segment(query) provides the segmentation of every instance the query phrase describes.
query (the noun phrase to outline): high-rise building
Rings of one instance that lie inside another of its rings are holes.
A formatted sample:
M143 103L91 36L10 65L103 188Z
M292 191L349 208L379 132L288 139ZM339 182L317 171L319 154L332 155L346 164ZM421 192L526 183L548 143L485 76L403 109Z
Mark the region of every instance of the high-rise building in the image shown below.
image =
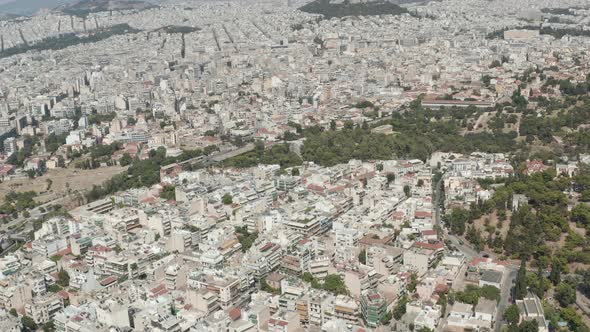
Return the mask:
M3 144L4 152L8 157L17 151L16 142L15 138L11 137L10 137L6 139Z
M383 318L387 313L387 305L384 297L377 292L373 290L369 290L363 294L361 300L361 306L362 316L368 326L374 328L380 325Z

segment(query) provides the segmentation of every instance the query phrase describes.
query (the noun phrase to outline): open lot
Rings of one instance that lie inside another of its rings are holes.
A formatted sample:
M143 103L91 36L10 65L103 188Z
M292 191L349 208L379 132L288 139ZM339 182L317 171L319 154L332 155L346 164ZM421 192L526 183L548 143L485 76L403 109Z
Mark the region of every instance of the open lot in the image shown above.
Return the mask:
M64 196L69 192L83 192L91 187L102 183L113 176L125 170L126 167L115 166L103 167L94 170L66 169L61 168L50 170L42 176L34 179L24 178L13 179L0 184L0 202L8 192L13 191L19 192L30 191L34 191L38 193L37 201L44 203Z

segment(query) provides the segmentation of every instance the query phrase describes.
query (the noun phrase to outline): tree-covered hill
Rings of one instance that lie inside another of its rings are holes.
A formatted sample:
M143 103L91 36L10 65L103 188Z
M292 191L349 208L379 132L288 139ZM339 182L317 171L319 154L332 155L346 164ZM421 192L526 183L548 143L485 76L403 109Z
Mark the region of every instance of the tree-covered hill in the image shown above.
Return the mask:
M40 41L30 45L26 44L22 44L18 46L6 49L2 52L0 52L0 58L7 57L32 51L59 50L76 45L94 43L101 41L114 36L136 33L140 32L140 30L134 29L125 23L123 24L118 24L95 32L86 36L73 33L64 34L57 36L45 38Z
M314 14L322 14L327 20L334 17L338 18L348 16L364 16L387 15L397 15L409 12L404 8L387 1L377 1L361 3L351 3L347 0L341 3L331 3L330 0L316 0L298 8L302 11Z

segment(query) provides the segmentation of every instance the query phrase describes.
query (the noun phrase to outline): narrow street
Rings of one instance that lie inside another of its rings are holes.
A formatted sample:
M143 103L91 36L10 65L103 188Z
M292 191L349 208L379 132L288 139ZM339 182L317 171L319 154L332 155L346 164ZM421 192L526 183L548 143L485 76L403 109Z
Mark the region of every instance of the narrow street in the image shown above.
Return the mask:
M443 176L435 185L434 191L435 217L435 225L440 226L443 231L442 237L445 241L449 242L459 251L465 254L467 262L469 261L474 257L480 257L480 252L471 247L468 243L449 233L442 222L442 194ZM519 266L507 265L506 270L503 277L501 293L501 299L497 307L497 312L494 325L494 331L499 332L501 331L504 310L510 305L512 285L516 278ZM444 324L444 317L437 331L441 331ZM488 253L493 260L494 256L492 253Z
M435 225L438 225L443 231L442 235L444 240L448 240L458 250L466 254L467 258L475 257L479 257L479 252L460 239L456 236L449 233L442 221L443 212L442 209L442 201L441 201L443 190L442 192L443 178L442 176L441 178L436 184L434 190L435 221Z
M576 291L576 300L575 304L583 314L584 315L581 315L583 320L585 324L590 325L590 299L580 291Z
M497 332L501 331L503 316L505 309L509 306L510 302L512 286L516 278L518 272L518 268L511 266L507 266L503 278L501 293L501 298L499 303L497 307L497 311L496 318L494 325L494 330Z

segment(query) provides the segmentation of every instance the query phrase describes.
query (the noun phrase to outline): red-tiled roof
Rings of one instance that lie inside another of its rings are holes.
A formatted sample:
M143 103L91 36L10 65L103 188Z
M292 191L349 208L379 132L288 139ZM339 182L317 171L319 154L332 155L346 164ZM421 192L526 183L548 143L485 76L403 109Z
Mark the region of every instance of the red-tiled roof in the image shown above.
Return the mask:
M488 260L487 258L473 257L471 261L469 263L470 266L476 266L480 264L480 263L487 262Z
M447 285L443 284L437 284L436 289L435 287L435 292L442 294L448 292L449 288Z
M510 265L510 262L505 260L494 260L493 262L497 264L497 265L506 266Z
M111 248L104 246L100 245L96 245L89 248L89 251L100 252L107 252L112 250Z
M435 250L442 249L444 246L445 245L441 242L432 243L422 242L415 242L414 246L427 249Z
M423 211L416 211L415 214L415 218L427 218L432 217L432 213L431 212Z
M307 186L307 190L308 189L311 191L319 192L323 193L325 189L319 185L311 184Z
M241 310L238 308L233 308L233 309L229 311L229 316L232 321L235 321L241 318Z
M260 248L261 253L262 252L266 251L272 247L274 245L270 242L267 242L264 246Z
M0 168L0 174L7 174L11 172L14 168L14 166L6 164L7 165L2 165Z
M70 254L71 254L71 248L69 247L67 248L66 248L58 252L57 251L57 255L64 256Z
M328 191L331 192L340 192L345 190L346 188L345 186L339 185L341 186L336 186L329 189Z
M104 279L99 282L101 286L107 286L117 281L118 278L115 276L110 276Z
M76 262L69 265L69 267L73 269L77 268L85 266L84 265L84 264L80 262Z
M161 284L155 288L151 289L150 292L152 294L151 297L157 297L167 293L167 290L165 285L163 284Z
M156 198L152 196L145 198L141 200L141 203L145 203L152 204L156 202Z
M62 290L57 293L61 298L65 299L69 299L69 293L67 291L63 290Z
M392 216L393 216L394 219L400 219L404 217L405 215L406 214L402 211L395 211Z

